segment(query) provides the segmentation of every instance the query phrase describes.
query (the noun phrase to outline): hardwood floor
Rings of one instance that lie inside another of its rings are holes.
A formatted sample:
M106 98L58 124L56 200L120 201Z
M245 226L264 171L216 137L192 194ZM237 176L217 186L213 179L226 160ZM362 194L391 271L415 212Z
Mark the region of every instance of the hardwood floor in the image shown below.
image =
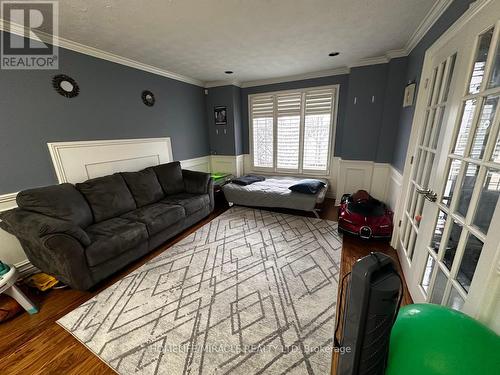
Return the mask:
M40 308L40 313L33 315L23 313L8 321L0 324L0 371L1 375L14 374L114 374L111 369L66 331L56 324L57 320L104 289L164 251L177 242L225 211L228 207L218 207L211 215L194 226L179 235L157 250L149 254L88 292L75 291L70 289L52 290L46 293L35 294L32 290L26 292ZM341 264L341 277L350 270L354 262L374 250L383 252L397 259L396 253L387 243L377 242L368 242L353 238L345 237L344 241ZM337 209L332 200L327 200L320 214L323 219L337 220ZM404 304L411 303L411 299L405 286ZM301 214L300 211L286 210L279 210L286 213ZM334 355L332 370L333 375L336 359ZM311 212L305 215L315 217Z

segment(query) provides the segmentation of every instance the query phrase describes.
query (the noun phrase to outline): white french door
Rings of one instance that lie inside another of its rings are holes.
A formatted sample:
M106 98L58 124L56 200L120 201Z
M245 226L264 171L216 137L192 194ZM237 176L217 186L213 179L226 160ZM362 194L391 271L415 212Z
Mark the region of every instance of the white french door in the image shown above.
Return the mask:
M500 1L482 1L475 9L469 10L468 21L459 20L460 26L440 39L427 52L418 96L412 136L414 144L409 147L405 177L405 191L398 237L398 250L411 294L415 302L430 302L449 306L485 320L491 319L486 310L492 309L498 292L488 291L486 285L499 285L499 276L494 267L500 259L500 206L499 202L500 183Z

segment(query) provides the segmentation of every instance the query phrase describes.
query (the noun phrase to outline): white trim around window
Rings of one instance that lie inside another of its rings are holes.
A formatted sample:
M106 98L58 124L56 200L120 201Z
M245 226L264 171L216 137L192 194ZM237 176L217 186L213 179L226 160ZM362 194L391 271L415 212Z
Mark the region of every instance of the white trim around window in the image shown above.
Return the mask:
M339 85L330 85L326 86L311 87L299 89L269 92L249 95L248 100L250 153L252 171L282 174L307 175L311 175L326 176L330 175L331 161L334 154L335 137L337 124L338 110ZM303 167L304 161L304 135L306 111L308 111L312 114L317 111L320 113L326 113L324 107L320 108L315 108L313 104L306 108L306 101L309 95L323 92L331 97L329 132L325 169L308 169ZM299 138L297 168L278 168L278 139L277 135L278 129L278 115L300 116L299 130L298 137ZM261 117L272 118L273 149L272 162L272 167L255 166L254 123L254 115ZM278 100L285 97L291 102L279 105ZM300 107L296 107L292 101L300 96ZM254 111L252 104L257 102L261 103L259 109Z

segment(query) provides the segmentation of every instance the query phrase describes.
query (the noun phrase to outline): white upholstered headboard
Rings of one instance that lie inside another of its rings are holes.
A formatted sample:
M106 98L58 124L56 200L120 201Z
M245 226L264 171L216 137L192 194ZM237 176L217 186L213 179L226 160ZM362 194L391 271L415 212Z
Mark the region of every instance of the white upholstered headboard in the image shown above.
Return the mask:
M91 178L99 177L117 172L130 171L136 171L151 166L173 161L172 151L170 138L147 138L143 139L132 139L89 141L60 142L48 143L49 149L57 176L60 183L66 182L75 183L81 182Z

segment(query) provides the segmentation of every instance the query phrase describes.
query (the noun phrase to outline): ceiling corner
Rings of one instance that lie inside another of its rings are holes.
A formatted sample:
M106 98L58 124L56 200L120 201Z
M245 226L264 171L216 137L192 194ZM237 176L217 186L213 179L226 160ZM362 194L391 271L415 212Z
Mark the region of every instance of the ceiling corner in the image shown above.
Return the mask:
M406 50L408 55L412 51L421 40L440 17L451 4L454 0L438 0L429 11L424 18L410 38L406 44L404 49Z

